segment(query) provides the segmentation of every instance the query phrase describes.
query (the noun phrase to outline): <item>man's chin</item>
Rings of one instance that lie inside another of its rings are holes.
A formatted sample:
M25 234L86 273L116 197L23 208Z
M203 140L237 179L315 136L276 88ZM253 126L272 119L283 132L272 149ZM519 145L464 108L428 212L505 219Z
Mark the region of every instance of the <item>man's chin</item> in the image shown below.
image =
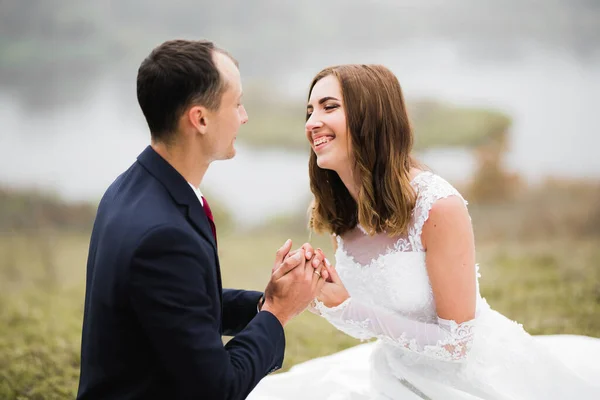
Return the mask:
M226 155L223 159L224 160L226 160L234 158L237 152L235 148L232 146L228 153Z

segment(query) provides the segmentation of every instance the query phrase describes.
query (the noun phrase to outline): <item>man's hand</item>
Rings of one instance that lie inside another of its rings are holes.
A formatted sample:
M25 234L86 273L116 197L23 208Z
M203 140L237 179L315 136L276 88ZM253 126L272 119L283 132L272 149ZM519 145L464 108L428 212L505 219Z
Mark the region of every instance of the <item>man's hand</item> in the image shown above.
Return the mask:
M292 256L301 250L303 250L307 261L312 259L312 264L314 268L317 268L323 260L324 258L322 251L320 253L314 250L310 243L304 243L301 248L292 251L287 254L286 258ZM316 249L319 250L321 249Z
M324 252L320 248L314 249L309 243L305 243L300 249L294 250L290 252L286 255L286 258L292 256L301 250L305 250L305 256L307 260L311 260L311 265L317 270L324 273L323 277L325 278L327 282L332 282L326 268L324 268L324 264L333 268L332 264L329 261L325 256Z
M305 251L303 247L292 256L286 257L291 247L291 242L289 239L277 252L272 275L265 291L265 300L262 310L270 312L276 316L283 326L292 318L301 313L321 290L325 281L312 265L312 259L306 260Z

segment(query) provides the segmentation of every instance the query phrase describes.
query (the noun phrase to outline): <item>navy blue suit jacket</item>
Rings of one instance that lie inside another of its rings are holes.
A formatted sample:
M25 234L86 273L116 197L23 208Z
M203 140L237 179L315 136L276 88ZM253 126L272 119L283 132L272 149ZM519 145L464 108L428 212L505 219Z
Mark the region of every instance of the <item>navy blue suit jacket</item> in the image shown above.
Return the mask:
M110 186L100 202L92 234L88 258L78 399L243 399L265 375L281 367L285 344L283 329L276 317L268 312L257 312L256 306L261 292L222 289L216 244L208 220L196 195L184 178L149 146L140 155L135 163ZM236 336L224 346L222 335Z

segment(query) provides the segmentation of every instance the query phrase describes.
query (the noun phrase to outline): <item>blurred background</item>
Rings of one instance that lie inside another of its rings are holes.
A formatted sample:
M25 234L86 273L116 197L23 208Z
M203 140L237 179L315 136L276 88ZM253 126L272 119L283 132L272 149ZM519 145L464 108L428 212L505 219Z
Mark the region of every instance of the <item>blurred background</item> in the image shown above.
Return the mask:
M458 187L470 203L482 276L481 289L491 306L520 323L532 334L572 333L600 337L600 121L598 114L600 87L600 2L596 0L449 0L327 1L223 0L218 2L179 0L150 5L144 1L0 0L0 299L0 399L73 399L77 388L87 246L97 204L106 187L131 164L149 142L149 133L135 97L137 66L155 46L170 38L211 39L239 59L244 88L244 101L250 120L238 135L236 159L211 165L202 186L216 212L224 285L262 290L267 282L275 251L289 236L297 246L309 240L332 257L329 239L306 230L306 210L310 200L307 167L309 149L304 137L303 123L308 84L320 68L339 63L380 63L392 69L403 86L415 132L417 158ZM359 343L309 313L289 324L285 367Z

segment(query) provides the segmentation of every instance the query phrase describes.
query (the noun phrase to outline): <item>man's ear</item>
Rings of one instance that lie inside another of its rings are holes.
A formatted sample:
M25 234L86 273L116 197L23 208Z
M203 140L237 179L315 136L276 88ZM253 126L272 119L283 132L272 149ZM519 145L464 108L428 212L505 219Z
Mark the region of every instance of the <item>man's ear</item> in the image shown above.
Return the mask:
M208 110L202 106L193 106L188 109L187 116L188 122L202 135L206 134L208 130L209 116Z

